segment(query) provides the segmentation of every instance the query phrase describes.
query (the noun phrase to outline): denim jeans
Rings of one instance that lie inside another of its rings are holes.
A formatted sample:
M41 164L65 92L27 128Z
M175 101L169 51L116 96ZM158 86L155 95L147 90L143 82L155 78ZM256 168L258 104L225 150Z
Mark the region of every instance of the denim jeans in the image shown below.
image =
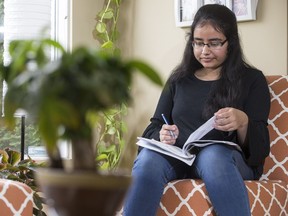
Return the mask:
M186 178L199 178L203 180L207 189L209 197L216 213L221 216L246 216L250 215L250 211L248 195L243 179L254 179L253 169L246 164L241 153L233 148L220 144L206 146L200 151L191 167L176 159L155 152L147 149L142 149L135 160L132 172L133 182L127 195L124 206L124 216L152 216L156 215L159 204L165 185L172 180Z

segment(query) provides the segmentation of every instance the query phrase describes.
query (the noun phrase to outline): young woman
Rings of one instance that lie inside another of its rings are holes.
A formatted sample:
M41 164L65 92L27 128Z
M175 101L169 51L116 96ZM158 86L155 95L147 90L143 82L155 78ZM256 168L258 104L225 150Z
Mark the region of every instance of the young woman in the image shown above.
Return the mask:
M182 62L173 72L169 78L159 100L156 110L150 124L143 133L144 137L158 140L169 145L183 146L188 136L213 115L215 116L214 129L202 139L226 140L235 142L241 147L242 151L220 144L211 145L203 148L197 153L196 159L191 167L178 160L144 148L140 150L134 164L132 173L133 183L127 197L124 209L124 216L152 216L156 214L165 184L172 180L184 178L199 178L203 180L216 213L222 216L243 216L250 215L249 199L244 180L256 180L261 176L265 157L269 154L269 136L267 126L267 122L270 106L270 99L268 87L264 75L260 71L248 65L244 60L240 44L236 18L233 12L224 6L213 4L201 7L195 16L185 50ZM171 125L165 124L161 116L162 112L167 118ZM170 130L177 136L171 136Z

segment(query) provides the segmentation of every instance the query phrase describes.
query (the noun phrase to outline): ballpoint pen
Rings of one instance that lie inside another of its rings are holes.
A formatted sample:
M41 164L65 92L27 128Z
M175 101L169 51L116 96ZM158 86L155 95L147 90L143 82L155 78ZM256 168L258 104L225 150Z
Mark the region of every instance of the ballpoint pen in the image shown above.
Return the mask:
M170 125L163 113L161 115L165 123L165 124ZM169 130L169 131L171 135L175 140L176 136L173 132L174 131Z

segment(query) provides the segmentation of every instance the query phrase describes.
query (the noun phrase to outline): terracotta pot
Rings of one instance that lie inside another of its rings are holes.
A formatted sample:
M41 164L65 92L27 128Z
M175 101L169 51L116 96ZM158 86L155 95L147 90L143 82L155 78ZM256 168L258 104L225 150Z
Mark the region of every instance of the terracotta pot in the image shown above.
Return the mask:
M117 210L121 208L122 202L129 187L131 180L131 176L111 175L103 175L89 172L66 173L61 170L41 169L36 173L36 179L42 191L44 192L49 208L54 208L53 210L60 216L81 216L85 215L93 216L91 215L104 216L114 216Z

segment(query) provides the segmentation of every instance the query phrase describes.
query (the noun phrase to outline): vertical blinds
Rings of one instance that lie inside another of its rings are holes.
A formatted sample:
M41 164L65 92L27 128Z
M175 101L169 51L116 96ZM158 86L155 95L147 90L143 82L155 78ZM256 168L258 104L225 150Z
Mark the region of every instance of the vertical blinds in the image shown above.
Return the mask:
M51 0L4 0L4 41L3 48L4 46L3 58L4 64L10 63L9 48L9 43L13 40L30 39L34 39L47 37L51 37ZM2 102L3 100L7 90L7 86L5 82L3 82L3 89ZM21 111L17 111L17 115L26 115ZM2 113L3 115L4 108L2 103Z

